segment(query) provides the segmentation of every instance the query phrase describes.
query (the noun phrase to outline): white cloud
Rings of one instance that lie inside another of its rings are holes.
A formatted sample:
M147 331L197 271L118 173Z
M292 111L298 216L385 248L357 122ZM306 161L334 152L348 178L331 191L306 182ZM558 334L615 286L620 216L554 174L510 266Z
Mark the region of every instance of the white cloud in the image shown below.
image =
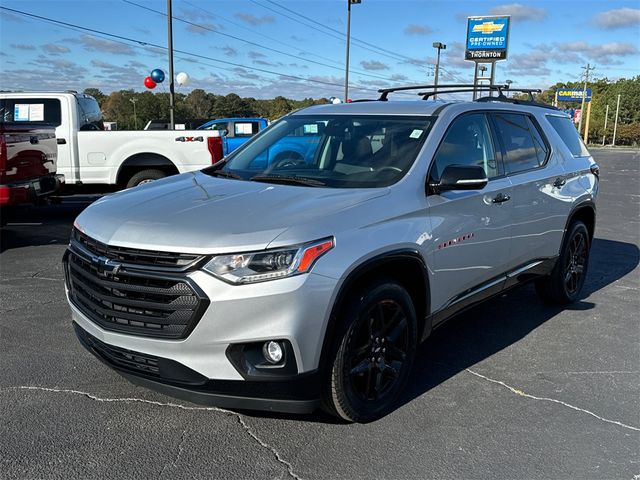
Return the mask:
M624 8L620 8L595 14L592 19L594 24L605 29L613 29L636 26L640 25L640 9Z
M22 44L11 44L10 46L15 49L27 51L32 51L36 50L36 47L34 45Z
M42 50L43 50L47 53L54 55L59 54L69 53L70 49L66 47L61 45L51 44L46 44L41 46Z
M390 67L382 62L373 60L371 61L361 61L360 63L363 68L364 69L370 71L375 71L388 70L389 68Z
M426 25L410 24L404 29L404 33L408 35L427 35L431 33L432 33L432 29Z
M250 13L236 13L235 17L247 24L253 26L257 26L265 24L275 23L275 18L269 15L259 16L254 15Z
M517 3L512 4L507 4L494 7L489 11L493 15L511 15L512 19L518 21L543 21L547 16L547 12L543 9Z
M79 42L87 51L95 51L120 55L135 56L136 54L132 47L126 44L105 40L85 34L80 36L75 42Z

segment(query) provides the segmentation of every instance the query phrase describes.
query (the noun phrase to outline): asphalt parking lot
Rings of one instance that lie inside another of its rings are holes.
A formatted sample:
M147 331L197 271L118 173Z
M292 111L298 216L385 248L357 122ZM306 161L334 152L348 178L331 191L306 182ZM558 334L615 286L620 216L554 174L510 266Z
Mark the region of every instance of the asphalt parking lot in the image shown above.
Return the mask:
M566 310L541 305L531 286L526 286L461 315L439 330L420 349L409 390L395 413L367 425L346 425L320 413L304 417L228 411L187 404L132 385L80 348L73 332L64 293L61 260L74 217L95 197L76 196L49 207L19 209L0 234L0 478L257 478L346 479L469 478L640 479L640 151L593 149L602 173L596 232L583 299Z

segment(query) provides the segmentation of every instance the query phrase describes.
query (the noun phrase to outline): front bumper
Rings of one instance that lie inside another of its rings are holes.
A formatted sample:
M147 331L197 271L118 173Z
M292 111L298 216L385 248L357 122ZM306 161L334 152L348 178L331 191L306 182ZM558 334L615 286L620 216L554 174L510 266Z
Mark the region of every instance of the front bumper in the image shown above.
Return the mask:
M271 381L219 380L212 380L177 362L165 358L157 357L105 344L85 331L74 322L74 329L81 344L101 361L118 372L131 382L173 397L199 404L224 408L259 410L300 414L312 412L319 407L320 389L319 373L316 371Z
M0 185L0 206L10 206L25 203L32 203L62 190L65 184L65 177L61 174L53 174L26 181Z

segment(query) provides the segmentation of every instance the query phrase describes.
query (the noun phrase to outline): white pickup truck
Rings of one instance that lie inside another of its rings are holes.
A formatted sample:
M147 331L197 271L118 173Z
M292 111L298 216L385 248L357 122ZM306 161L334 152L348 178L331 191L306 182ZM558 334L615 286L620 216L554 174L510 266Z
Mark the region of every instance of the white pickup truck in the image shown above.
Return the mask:
M3 107L0 112L5 122L31 122L51 124L55 126L58 146L58 173L64 174L67 185L80 184L111 184L125 189L170 175L205 168L223 157L223 139L220 132L212 130L103 131L101 110L93 97L75 92L53 93L20 92L16 93L0 93Z

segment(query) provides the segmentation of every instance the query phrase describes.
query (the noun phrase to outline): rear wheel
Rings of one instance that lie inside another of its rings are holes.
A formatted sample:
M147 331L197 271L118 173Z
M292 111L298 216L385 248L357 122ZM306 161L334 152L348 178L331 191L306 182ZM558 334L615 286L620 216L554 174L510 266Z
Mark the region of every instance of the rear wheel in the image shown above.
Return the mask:
M588 230L583 222L575 221L569 228L558 260L553 270L549 276L537 280L535 284L539 296L548 303L567 304L576 301L580 294L586 278L590 248L590 236Z
M148 183L166 177L166 173L160 170L154 169L146 169L138 172L131 177L127 183L126 188L130 188L136 186Z
M390 411L406 383L415 356L417 332L416 313L410 296L402 286L391 280L385 280L372 283L355 295L343 311L340 320L342 328L338 343L332 353L325 387L324 402L326 410L350 422L367 422L382 417Z

